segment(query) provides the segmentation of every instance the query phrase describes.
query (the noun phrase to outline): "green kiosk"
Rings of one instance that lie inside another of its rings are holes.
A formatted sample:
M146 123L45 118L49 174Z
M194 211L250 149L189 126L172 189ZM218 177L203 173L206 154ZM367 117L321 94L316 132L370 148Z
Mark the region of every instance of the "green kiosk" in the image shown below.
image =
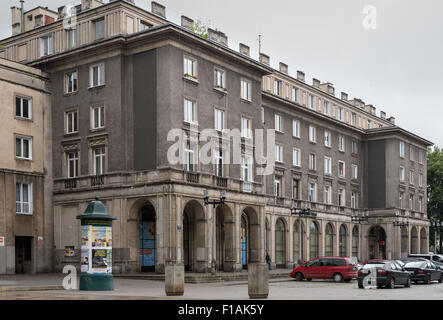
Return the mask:
M112 273L112 220L117 219L109 215L103 203L96 196L95 200L90 202L82 215L76 217L81 220L81 261L80 290L93 291L101 291L114 290L114 283Z

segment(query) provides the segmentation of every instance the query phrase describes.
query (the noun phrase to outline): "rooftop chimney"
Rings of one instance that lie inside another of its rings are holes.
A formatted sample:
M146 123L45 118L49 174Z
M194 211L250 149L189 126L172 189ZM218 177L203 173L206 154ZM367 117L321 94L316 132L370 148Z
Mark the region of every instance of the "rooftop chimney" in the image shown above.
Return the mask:
M239 51L240 53L249 57L250 55L250 47L244 44L240 43L239 46Z
M12 31L12 35L15 35L21 33L22 25L21 21L22 19L21 13L21 9L17 7L13 6L12 8L11 6L11 21Z
M151 12L160 16L164 18L166 18L166 10L165 6L162 5L156 2L152 1L151 4Z
M313 87L318 88L320 88L320 81L317 79L313 78L312 81L313 85L312 83Z
M385 119L386 119L386 113L384 111L380 111L380 118Z
M297 80L304 82L305 82L305 73L301 71L297 71Z
M283 73L288 74L288 65L284 63L280 62L279 65L279 71Z
M208 28L208 37L209 39L214 41L225 46L227 46L228 39L226 35L223 32L211 29L212 28Z
M387 119L391 124L395 125L395 117L392 117L391 115L391 117Z
M341 99L345 101L349 100L348 99L348 94L344 92L341 92Z
M260 62L269 66L270 64L270 57L267 55L263 53L260 53L260 57L259 58Z
M100 6L104 4L102 1L96 0L82 0L81 3L81 11L85 11L86 10L95 8Z
M366 111L372 114L376 115L376 108L372 105L368 104L370 105L366 105L365 107Z
M320 85L320 89L325 92L331 95L335 95L335 88L334 88L332 83L328 82L321 84Z
M190 30L194 27L194 20L183 15L181 17L181 26Z

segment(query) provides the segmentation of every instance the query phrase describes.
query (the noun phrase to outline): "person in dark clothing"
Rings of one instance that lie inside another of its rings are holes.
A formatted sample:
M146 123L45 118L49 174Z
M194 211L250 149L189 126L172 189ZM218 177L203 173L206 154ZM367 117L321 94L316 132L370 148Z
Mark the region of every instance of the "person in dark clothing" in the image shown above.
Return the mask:
M268 265L268 269L271 270L271 259L268 253L266 253L266 262Z

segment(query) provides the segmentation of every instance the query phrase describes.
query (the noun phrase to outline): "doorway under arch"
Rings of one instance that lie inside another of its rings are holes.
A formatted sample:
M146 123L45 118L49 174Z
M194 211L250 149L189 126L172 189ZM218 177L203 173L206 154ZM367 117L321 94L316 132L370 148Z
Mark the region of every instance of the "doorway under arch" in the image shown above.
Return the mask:
M418 240L418 232L416 227L414 226L411 230L411 253L413 254L417 254L419 253Z
M369 259L386 259L386 235L385 230L381 227L377 225L378 226L372 226L369 231L368 234L368 247Z
M275 230L275 259L276 267L279 268L285 268L286 264L286 229L284 221L280 218L276 221Z
M333 251L334 243L334 234L333 227L329 222L326 226L325 231L325 256L333 256L334 254L334 249Z
M347 230L345 225L343 223L340 227L339 232L339 256L342 257L346 257L347 255Z
M204 209L200 203L195 200L190 200L185 206L183 213L183 224L182 253L185 271L202 272L207 272L207 252L205 244L206 244L206 218Z
M156 215L154 207L150 204L145 204L140 210L140 233L139 231L140 241L139 249L140 255L140 266L142 272L150 272L155 271L156 260L157 256L156 243Z

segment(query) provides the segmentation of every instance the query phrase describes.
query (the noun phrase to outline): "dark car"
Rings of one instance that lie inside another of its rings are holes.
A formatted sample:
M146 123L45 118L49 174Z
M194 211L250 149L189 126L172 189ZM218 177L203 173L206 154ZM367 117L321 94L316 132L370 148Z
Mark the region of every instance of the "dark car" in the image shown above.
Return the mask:
M432 281L437 281L441 284L443 280L442 273L436 265L429 261L412 261L406 263L405 268L406 270L411 272L411 278L414 283L423 282L426 284L430 283Z
M434 264L438 266L441 271L443 271L443 256L438 254L409 254L408 258L421 258L432 261Z
M383 259L370 259L366 261L363 264L363 265L375 263L384 263L388 261L389 260Z
M294 268L290 275L293 278L298 281L305 279L309 281L313 279L334 279L335 282L341 282L343 281L348 282L357 277L357 265L354 259L342 257L322 257L313 259L300 266Z
M410 287L411 283L411 278L409 272L405 270L399 265L393 261L377 261L365 264L362 269L358 273L358 288L364 288L364 279L373 271L377 271L376 280L376 284L378 288L386 287L393 289L397 285L403 285L406 287Z

